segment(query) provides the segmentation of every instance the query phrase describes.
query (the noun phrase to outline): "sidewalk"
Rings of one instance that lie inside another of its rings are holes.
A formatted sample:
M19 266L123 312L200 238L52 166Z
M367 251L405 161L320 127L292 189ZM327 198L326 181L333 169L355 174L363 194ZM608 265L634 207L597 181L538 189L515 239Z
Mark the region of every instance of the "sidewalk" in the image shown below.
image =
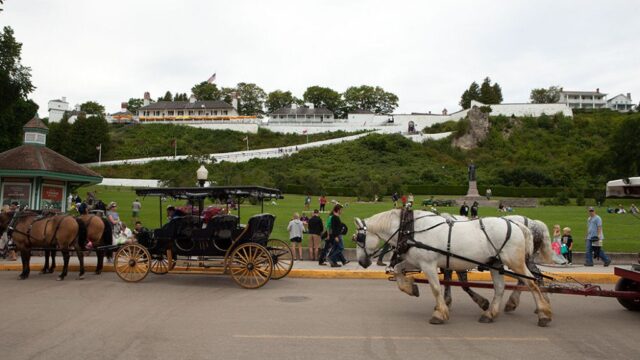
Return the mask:
M373 264L367 269L363 269L356 261L352 261L345 266L334 268L319 265L317 261L296 261L291 272L288 276L298 278L349 279L389 279L384 267ZM597 264L592 267L585 267L581 265L561 266L540 266L544 273L555 278L559 282L569 282L573 280L584 283L617 283L618 277L614 275L614 265L607 267ZM0 271L21 271L21 261L9 261L5 259L0 259ZM490 273L473 270L469 272L469 281L490 281ZM34 255L31 259L31 271L40 271L44 262L44 257ZM93 256L85 257L85 268L87 272L95 271L96 258ZM70 272L78 272L78 259L73 254L70 261ZM114 272L113 265L105 262L104 272ZM60 270L63 262L62 257L56 257L57 270ZM507 276L507 281L516 281Z

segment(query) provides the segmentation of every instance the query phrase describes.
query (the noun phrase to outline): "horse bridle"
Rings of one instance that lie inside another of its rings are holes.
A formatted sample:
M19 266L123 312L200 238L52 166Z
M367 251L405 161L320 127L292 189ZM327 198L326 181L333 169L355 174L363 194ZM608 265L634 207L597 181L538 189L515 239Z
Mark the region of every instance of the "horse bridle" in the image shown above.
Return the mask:
M356 243L357 246L361 248L364 252L367 258L372 258L377 256L384 255L391 252L396 250L392 248L383 253L382 250L402 229L402 222L396 231L391 234L389 238L380 246L375 249L373 253L369 254L366 247L367 226L364 219L359 219L363 226L357 228L356 232L353 239ZM445 221L423 230L417 231L412 231L413 234L421 232L426 232L447 222ZM429 214L413 219L414 223L415 221L426 217L441 216L437 214ZM380 238L380 235L373 233L379 238ZM408 235L413 235L411 234L405 234Z

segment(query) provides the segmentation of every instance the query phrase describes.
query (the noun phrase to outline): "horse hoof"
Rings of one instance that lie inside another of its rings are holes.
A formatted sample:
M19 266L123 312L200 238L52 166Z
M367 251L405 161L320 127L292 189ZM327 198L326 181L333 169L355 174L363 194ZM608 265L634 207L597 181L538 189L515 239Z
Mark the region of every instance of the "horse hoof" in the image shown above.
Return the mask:
M485 310L485 311L489 309L490 303L489 301L485 299L480 305L481 309Z
M26 280L28 277L28 275L25 275L21 274L18 276L18 280Z
M103 272L101 271L97 271L96 270L95 275L99 275Z
M420 295L418 286L415 284L413 284L412 287L412 293L411 295L416 297L420 297L418 296Z
M451 307L452 299L450 298L445 298L445 304L448 306L446 307Z
M493 319L485 315L482 315L479 320L480 323L492 323L493 321Z
M444 320L433 316L429 321L430 325L431 324L437 325L444 324Z
M48 274L48 271L44 269L40 271L39 274Z
M64 279L64 277L60 276L55 280L59 281L63 281Z
M538 321L538 326L541 327L547 327L551 320L550 318L540 318Z
M507 303L505 306L504 311L507 312L511 312L516 310L516 306L515 305L511 303Z
M84 280L84 275L79 275L77 279L78 280Z

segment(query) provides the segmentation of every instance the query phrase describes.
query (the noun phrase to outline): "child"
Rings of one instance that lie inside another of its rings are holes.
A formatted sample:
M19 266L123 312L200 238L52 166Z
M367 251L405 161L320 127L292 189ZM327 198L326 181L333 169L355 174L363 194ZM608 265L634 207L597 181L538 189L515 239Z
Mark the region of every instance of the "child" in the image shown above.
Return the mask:
M554 262L558 265L565 265L569 262L561 255L561 229L559 224L555 224L553 228L553 240L551 246L554 253L553 258Z
M566 228L563 228L562 244L561 251L563 255L567 260L568 261L568 265L572 265L572 246L573 242L571 234L571 229L568 227L564 227Z

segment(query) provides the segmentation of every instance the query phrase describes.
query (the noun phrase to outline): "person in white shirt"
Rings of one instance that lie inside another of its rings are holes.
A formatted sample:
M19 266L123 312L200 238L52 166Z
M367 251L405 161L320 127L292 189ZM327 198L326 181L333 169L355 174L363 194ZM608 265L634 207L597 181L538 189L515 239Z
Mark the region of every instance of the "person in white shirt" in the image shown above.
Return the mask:
M293 255L294 260L298 260L302 260L302 240L304 229L304 225L300 219L299 213L293 213L293 219L289 223L287 229L289 233L289 237L291 244ZM296 246L298 249L298 258L296 259Z

